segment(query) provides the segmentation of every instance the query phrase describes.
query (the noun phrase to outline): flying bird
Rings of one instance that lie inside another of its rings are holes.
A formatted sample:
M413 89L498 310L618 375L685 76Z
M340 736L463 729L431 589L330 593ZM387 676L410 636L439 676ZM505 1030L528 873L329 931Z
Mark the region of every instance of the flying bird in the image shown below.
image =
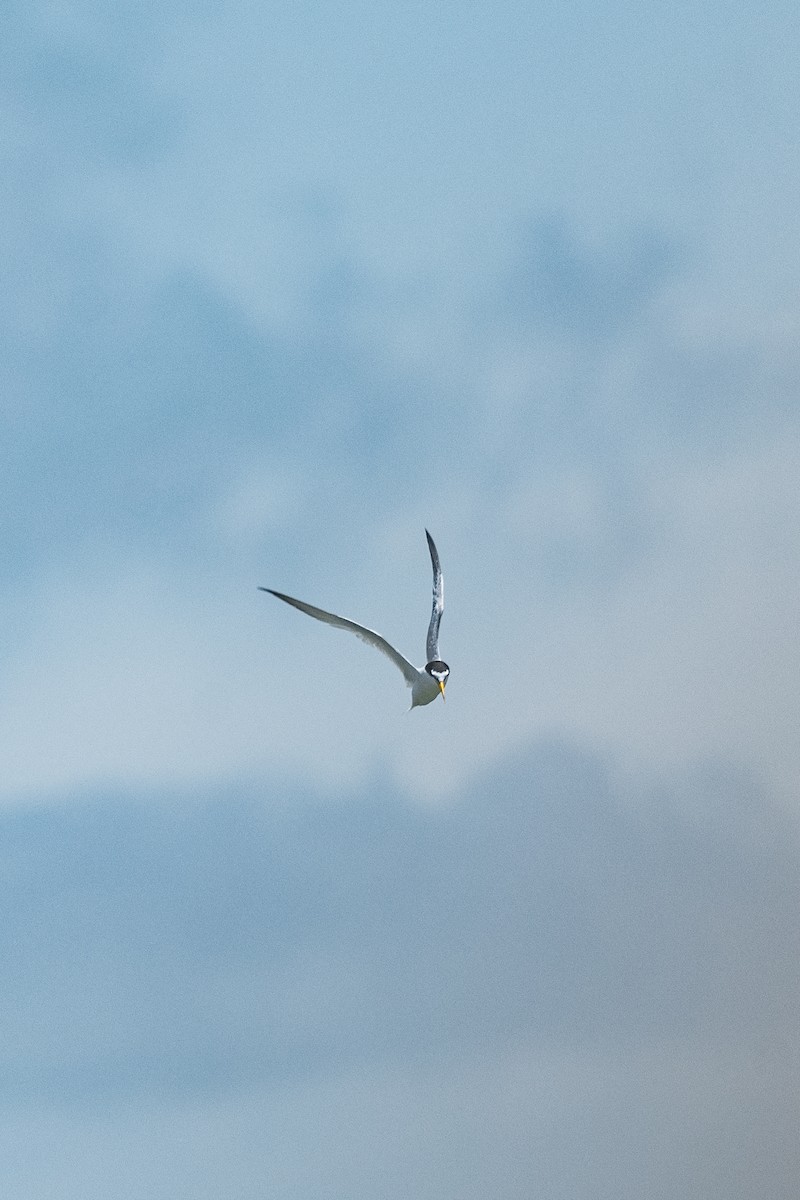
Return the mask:
M259 588L312 617L331 626L352 632L363 641L375 647L388 657L400 670L412 692L411 708L428 704L440 694L444 701L446 684L451 670L439 657L439 629L444 607L444 593L443 578L438 553L430 533L425 530L433 569L433 596L432 613L427 635L426 649L427 661L423 669L417 668L376 632L353 621L321 609L269 588Z

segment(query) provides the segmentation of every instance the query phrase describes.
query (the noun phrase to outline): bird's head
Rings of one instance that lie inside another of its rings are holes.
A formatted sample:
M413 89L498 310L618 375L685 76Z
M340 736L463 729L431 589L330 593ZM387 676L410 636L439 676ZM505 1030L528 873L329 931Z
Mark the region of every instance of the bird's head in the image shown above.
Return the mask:
M425 670L437 683L443 699L445 699L445 688L450 673L450 669L448 665L442 661L437 660L426 663Z

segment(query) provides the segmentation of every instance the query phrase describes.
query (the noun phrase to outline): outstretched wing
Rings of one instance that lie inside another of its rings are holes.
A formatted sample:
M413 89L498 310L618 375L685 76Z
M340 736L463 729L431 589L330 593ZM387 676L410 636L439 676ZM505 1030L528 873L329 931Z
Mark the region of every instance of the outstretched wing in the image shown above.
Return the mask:
M412 686L419 676L419 671L379 634L348 619L344 618L268 588L260 587L259 589L273 595L302 612L326 624L352 632L363 641L375 647L388 657L401 671L408 685Z
M433 598L432 613L426 642L427 662L433 662L439 660L439 629L444 607L444 589L443 578L438 553L430 533L426 530L426 535L433 568Z

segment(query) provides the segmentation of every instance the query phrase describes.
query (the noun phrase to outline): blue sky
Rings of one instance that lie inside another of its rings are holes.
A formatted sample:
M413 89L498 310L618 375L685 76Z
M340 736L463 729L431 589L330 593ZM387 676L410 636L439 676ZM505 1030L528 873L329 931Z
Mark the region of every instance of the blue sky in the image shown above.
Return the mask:
M0 810L6 936L2 1107L9 1192L28 1197L298 1197L707 1197L792 1196L796 1172L797 687L800 494L797 15L790 4L597 5L149 5L11 4L2 55L1 493ZM431 595L424 527L438 542L448 587L441 648L453 671L446 702L409 714L402 679L369 648L307 621L255 590L270 585L375 626L411 658L421 657Z

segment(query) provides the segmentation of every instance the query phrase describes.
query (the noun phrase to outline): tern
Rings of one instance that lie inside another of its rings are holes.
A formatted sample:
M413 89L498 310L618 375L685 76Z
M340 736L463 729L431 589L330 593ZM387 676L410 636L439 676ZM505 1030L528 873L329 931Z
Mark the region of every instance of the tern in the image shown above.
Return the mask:
M407 684L412 690L411 708L429 704L440 694L445 700L445 688L451 669L439 657L439 629L444 607L444 592L443 577L437 550L430 533L425 530L433 569L433 596L432 613L427 635L426 647L427 661L423 669L417 668L401 654L380 634L353 621L311 605L285 594L266 587L259 588L312 617L331 626L352 632L363 641L375 647L388 657L401 671Z

